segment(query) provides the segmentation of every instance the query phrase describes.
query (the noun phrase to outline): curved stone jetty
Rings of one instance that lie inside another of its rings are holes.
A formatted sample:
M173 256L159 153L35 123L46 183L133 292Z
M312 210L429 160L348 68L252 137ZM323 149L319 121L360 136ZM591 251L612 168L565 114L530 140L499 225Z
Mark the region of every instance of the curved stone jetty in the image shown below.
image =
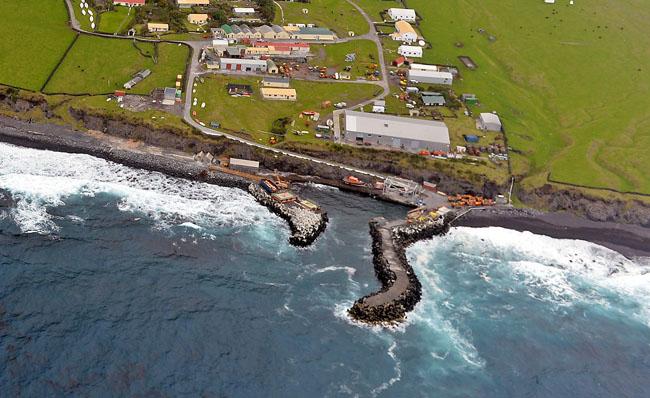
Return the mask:
M437 235L442 235L448 232L450 216L407 225L404 221L397 221L389 222L382 217L375 218L370 221L370 232L373 239L373 260L375 272L382 285L381 290L366 296L356 301L348 311L349 315L356 320L372 324L391 324L404 320L407 312L411 311L420 300L421 296L421 284L407 260L405 251L408 246L420 240L427 239Z
M271 211L288 222L292 233L289 242L295 246L305 247L313 243L320 234L325 228L328 221L327 213L323 212L316 212L295 206L289 206L275 200L257 184L250 184L247 191L261 204L267 207Z

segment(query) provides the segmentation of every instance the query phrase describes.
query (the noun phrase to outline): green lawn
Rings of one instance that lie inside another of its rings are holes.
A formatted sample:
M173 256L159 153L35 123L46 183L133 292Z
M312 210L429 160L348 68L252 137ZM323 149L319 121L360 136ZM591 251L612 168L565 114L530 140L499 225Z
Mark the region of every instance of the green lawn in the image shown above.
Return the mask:
M91 7L89 3L89 8L84 8L86 14L84 15L80 6L81 0L71 0L76 18L80 25L81 29L88 31L92 31L89 10L93 13L93 18L97 28L99 17L98 19L98 14L93 7ZM61 3L65 2L62 0Z
M369 27L366 21L360 13L351 5L344 0L312 0L308 3L278 1L284 11L284 26L288 23L313 23L321 27L328 28L336 32L339 37L347 37L349 31L353 31L357 35L365 34L369 32ZM274 23L282 26L282 14L276 6L276 10ZM302 12L302 8L310 10L307 15Z
M311 65L326 66L330 68L336 68L338 72L341 72L345 66L352 66L351 74L353 79L365 76L367 68L373 64L378 64L379 59L378 56L377 47L373 41L367 40L356 40L348 42L335 44L315 45L311 45L311 52L316 55L308 61ZM348 53L356 53L356 61L352 63L346 62L345 58Z
M394 0L354 0L355 3L362 7L373 21L379 22L383 21L380 14L381 12L390 8L404 8L401 2Z
M311 121L310 126L306 126L304 120L298 117L302 111L309 110L320 112L322 116L329 114L334 110L331 106L326 109L321 109L321 103L328 100L334 103L344 101L350 105L372 97L382 90L379 86L371 84L337 83L314 82L291 80L291 86L296 89L298 100L294 102L287 101L265 100L261 97L258 83L263 77L239 77L219 75L213 75L205 78L205 83L197 83L195 96L198 100L198 105L191 108L197 112L197 119L207 124L211 121L219 121L223 128L234 131L245 131L254 139L267 143L272 122L277 119L285 117L292 117L296 122L295 127L289 127L289 131L296 130L308 130L313 132L316 123ZM248 84L253 87L254 95L249 98L242 97L236 98L230 97L225 90L228 83ZM300 137L289 132L286 139L293 140L315 140L314 135ZM199 108L202 102L207 103L204 109Z
M105 12L100 15L98 31L109 33L121 33L125 31L130 22L134 17L135 11L129 11L130 7L115 6L113 10Z
M63 1L53 0L32 0L27 8L22 0L1 0L0 5L0 12L5 18L0 27L0 84L5 84L32 90L39 90L70 44L76 35L67 27L67 14Z
M88 93L93 94L110 93L117 89L122 89L123 84L131 78L134 74L143 69L150 69L153 73L130 91L134 93L147 94L156 87L174 86L177 74L184 74L186 60L188 56L188 49L184 46L162 43L158 45L158 57L156 65L150 56L144 56L135 48L132 40L111 39L88 36L81 36L77 41L46 87L44 91L48 93L58 93L77 94ZM147 55L154 55L154 44L138 42L138 47Z
M650 160L647 150L650 145L650 98L646 92L650 84L650 23L650 8L645 0L592 0L588 3L546 5L542 1L500 0L440 0L434 8L428 0L409 0L408 5L417 9L424 19L420 26L422 33L433 44L433 49L425 52L424 62L459 64L458 55L470 55L479 67L474 72L461 67L462 79L453 85L457 93L472 92L478 95L483 106L473 111L498 111L503 119L510 145L523 154L513 156L514 173L527 176L538 185L549 171L553 179L569 183L627 191L650 193L650 175L647 171Z

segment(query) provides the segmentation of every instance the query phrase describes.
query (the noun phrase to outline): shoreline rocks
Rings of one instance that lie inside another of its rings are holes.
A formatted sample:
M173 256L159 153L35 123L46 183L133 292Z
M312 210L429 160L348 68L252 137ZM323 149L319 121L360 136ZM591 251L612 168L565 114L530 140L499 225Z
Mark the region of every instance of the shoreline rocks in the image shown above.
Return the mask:
M374 269L382 287L379 291L368 295L356 301L347 312L355 320L371 324L385 325L398 323L405 319L408 312L412 311L421 298L421 285L406 257L406 248L417 241L431 238L434 236L446 234L450 227L449 222L451 218L449 213L446 217L413 224L406 224L402 221L394 222L388 222L383 217L375 218L370 221L370 233L373 239L372 249Z
M255 184L249 184L248 191L258 202L283 219L289 224L292 235L289 240L292 245L300 247L306 247L312 244L324 230L328 221L327 213L324 212L318 213L295 206L288 206L275 200L259 186Z
M313 243L325 228L328 220L326 213L315 213L307 210L290 208L273 200L267 195L268 199L251 189L250 181L242 177L220 172L206 170L206 165L187 158L161 153L151 153L138 150L123 149L110 146L108 142L84 133L55 125L35 125L20 121L16 121L10 125L0 126L0 142L37 149L50 150L60 152L86 154L135 168L158 172L174 177L198 181L226 187L241 189L249 193L261 204L286 221L291 229L292 235L289 241L294 246L305 247Z

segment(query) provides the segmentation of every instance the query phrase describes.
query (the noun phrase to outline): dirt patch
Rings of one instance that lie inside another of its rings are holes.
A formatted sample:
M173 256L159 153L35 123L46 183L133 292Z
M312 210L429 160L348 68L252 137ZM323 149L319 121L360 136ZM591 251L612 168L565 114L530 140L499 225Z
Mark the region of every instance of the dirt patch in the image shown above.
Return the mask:
M177 102L173 105L162 105L163 96L162 93L158 94L155 89L151 96L129 95L124 96L122 103L124 108L132 111L139 112L149 110L158 110L168 112L178 116L183 116L183 102Z

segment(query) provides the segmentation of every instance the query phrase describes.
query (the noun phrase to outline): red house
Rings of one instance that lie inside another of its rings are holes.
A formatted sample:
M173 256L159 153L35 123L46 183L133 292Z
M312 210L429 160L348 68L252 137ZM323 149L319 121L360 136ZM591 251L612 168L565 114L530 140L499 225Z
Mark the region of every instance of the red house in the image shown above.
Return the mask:
M113 0L113 4L116 5L126 6L131 7L141 6L145 5L145 0Z

